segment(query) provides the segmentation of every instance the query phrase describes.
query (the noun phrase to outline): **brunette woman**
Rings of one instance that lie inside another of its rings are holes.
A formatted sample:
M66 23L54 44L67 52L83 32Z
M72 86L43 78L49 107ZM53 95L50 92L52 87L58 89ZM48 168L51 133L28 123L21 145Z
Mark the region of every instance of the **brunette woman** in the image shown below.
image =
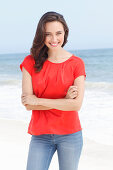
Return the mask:
M59 167L60 170L77 170L83 144L82 130L78 114L78 112L80 109L83 101L84 91L84 84L86 75L84 63L82 59L67 51L63 48L67 41L69 30L63 15L55 12L48 12L43 15L39 21L36 32L30 52L30 54L24 58L23 62L19 65L23 73L22 80L22 94L21 99L22 103L26 108L28 110L32 110L32 114L28 129L28 133L31 134L31 139L29 149L27 164L27 170L48 170L52 157L56 150L58 155Z

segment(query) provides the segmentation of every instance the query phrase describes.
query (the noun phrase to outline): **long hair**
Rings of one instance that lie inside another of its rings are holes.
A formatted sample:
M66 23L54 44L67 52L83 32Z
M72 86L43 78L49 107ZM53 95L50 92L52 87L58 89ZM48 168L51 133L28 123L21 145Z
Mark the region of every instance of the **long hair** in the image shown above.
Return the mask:
M63 15L60 14L55 12L49 12L45 13L40 19L36 30L35 36L33 41L32 46L30 50L30 53L33 57L35 61L35 63L34 67L36 71L36 72L40 72L40 71L42 68L45 61L47 60L48 56L48 47L44 44L45 40L45 25L47 22L58 21L62 23L64 30L65 34L64 37L64 41L62 45L62 47L67 43L67 39L69 31L67 24L63 16Z

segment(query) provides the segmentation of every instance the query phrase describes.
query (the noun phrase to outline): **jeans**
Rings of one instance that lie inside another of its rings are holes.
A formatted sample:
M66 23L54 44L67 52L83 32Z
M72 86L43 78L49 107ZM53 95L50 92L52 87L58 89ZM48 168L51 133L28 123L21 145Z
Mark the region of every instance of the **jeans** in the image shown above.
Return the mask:
M29 147L29 150L27 162L27 170L48 170L52 157L56 150L57 150L58 159L59 165L59 170L77 170L78 168L79 159L81 154L81 151L83 146L83 142L82 131L78 131L78 132L70 134L63 135L49 134L37 135L32 135Z

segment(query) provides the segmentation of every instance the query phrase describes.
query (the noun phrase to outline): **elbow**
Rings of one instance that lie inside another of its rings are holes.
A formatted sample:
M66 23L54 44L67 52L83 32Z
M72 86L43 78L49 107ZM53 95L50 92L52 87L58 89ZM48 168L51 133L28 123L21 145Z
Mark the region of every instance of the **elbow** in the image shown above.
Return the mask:
M80 106L76 106L75 109L75 111L80 111L81 107Z
M29 111L31 110L29 105L25 105L26 110Z
M77 107L76 111L80 111L81 107Z
M82 105L83 104L79 102L75 104L74 107L75 111L80 111Z

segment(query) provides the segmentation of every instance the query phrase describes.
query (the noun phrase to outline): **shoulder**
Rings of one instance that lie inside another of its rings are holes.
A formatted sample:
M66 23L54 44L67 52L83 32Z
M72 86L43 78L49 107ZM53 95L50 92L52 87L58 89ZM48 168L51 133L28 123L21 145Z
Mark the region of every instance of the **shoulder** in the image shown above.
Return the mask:
M75 55L73 55L74 62L75 61L81 62L82 61L83 63L83 60L79 57Z
M34 67L35 62L33 56L31 55L27 55L24 59L20 65L20 68L22 72L22 67L24 67L31 75L32 73L32 71Z
M24 58L24 62L25 61L29 63L30 62L34 64L35 63L34 58L32 55L28 55Z
M82 60L80 57L73 55L72 55L71 59L72 63L77 64L84 64L83 58Z
M70 65L73 65L74 71L74 77L75 79L80 76L83 75L86 77L85 66L84 61L79 57L74 55L72 58L73 58L73 63L75 63Z

